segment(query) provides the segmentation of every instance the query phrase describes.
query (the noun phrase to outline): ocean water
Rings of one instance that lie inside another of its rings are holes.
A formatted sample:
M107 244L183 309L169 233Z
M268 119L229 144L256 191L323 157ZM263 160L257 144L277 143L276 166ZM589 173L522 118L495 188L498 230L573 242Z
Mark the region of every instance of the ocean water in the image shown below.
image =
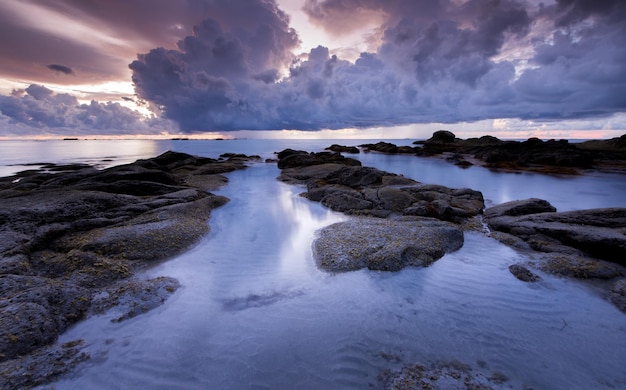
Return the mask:
M113 314L89 318L68 330L58 342L84 338L90 361L51 385L54 389L356 389L381 388L380 375L386 369L396 370L406 364L459 361L481 371L506 375L506 388L563 389L601 389L626 388L626 315L618 311L594 285L542 274L543 281L531 285L520 282L508 272L508 265L525 260L525 256L480 233L465 233L465 246L428 267L391 273L364 270L333 275L316 269L310 247L318 229L348 218L298 196L303 189L276 181L279 172L275 164L257 163L244 170L228 174L230 183L218 192L232 200L215 211L208 222L212 231L192 249L145 272L141 277L174 276L183 286L161 307L122 323L112 323ZM464 170L439 160L369 153L357 156L364 164L408 176L420 181L481 190L490 204L534 196L550 200L559 210L626 206L625 176L594 173L584 177L566 178L526 174L495 173L475 166ZM229 141L52 141L12 144L8 153L1 141L0 167L9 173L23 168L23 164L43 162L87 162L108 166L153 156L169 149L213 157L225 152L258 154L265 158L286 147L316 151L336 142L355 146L363 141L297 140L237 140Z

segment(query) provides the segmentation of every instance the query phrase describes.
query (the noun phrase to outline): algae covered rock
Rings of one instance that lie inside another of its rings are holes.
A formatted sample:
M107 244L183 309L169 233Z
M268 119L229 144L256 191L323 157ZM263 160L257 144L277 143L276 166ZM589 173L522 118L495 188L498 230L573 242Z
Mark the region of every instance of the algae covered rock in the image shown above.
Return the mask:
M408 266L419 267L428 266L446 254L462 247L464 240L462 231L453 224L428 218L405 217L394 219L359 218L334 224L322 229L313 244L314 256L319 267L325 270L335 272L351 271L366 268L373 270L396 271Z

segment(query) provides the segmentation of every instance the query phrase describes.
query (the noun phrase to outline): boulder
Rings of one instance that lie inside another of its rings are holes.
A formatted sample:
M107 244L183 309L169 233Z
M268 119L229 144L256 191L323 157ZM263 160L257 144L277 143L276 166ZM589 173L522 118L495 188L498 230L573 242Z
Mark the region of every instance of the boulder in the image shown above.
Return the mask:
M428 266L445 254L460 249L464 243L463 233L456 225L428 218L405 217L396 219L359 218L334 224L322 229L313 244L314 256L320 268L333 272L343 272L365 268L384 271L397 271L407 266L420 267Z

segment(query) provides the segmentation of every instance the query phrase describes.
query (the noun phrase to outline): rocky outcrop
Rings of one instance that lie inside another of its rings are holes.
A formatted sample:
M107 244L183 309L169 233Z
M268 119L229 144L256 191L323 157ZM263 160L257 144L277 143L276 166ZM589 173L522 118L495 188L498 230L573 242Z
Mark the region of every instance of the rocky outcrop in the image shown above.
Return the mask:
M451 162L464 166L471 164L467 159L474 159L483 163L486 167L507 170L522 170L553 174L578 174L580 169L598 168L605 170L617 170L623 172L626 165L626 135L608 140L596 140L577 143L571 143L566 140L553 140L543 141L537 138L530 138L525 141L504 141L492 136L486 136L464 140L456 138L453 133L446 131L438 131L428 141L418 141L414 143L423 146L415 153L419 156L432 156L441 155ZM456 156L451 159L450 155Z
M347 158L336 152L328 152L310 153L302 151L287 149L277 153L278 160L278 166L280 169L300 167L311 166L329 163L336 163L344 165L359 166L362 164L356 159Z
M481 213L484 206L484 201L481 193L470 189L452 189L443 186L423 184L402 176L369 167L347 165L338 163L333 156L333 162L320 164L313 166L304 165L283 169L278 179L289 183L306 185L307 191L301 194L311 200L317 201L334 210L351 215L369 216L386 218L391 215L402 215L428 217L460 223Z
M313 243L314 256L320 268L333 272L343 272L365 268L384 271L397 271L407 266L419 267L428 266L445 254L461 248L463 244L463 233L457 225L428 218L405 217L397 219L358 218L344 222L340 222L321 229L319 236Z
M362 147L367 152L377 152L389 154L415 154L418 148L413 147L409 146L397 146L391 143L381 141L377 143L373 144L363 144L358 146Z
M100 171L91 167L64 167L51 174L50 165L39 171L30 171L0 180L0 272L0 362L24 356L54 341L66 328L87 315L96 303L103 308L102 293L115 286L115 290L108 290L109 302L128 302L136 310L123 318L137 314L163 302L178 286L176 282L158 278L154 282L129 280L135 271L161 260L174 256L192 245L208 231L207 220L212 209L225 203L228 199L208 193L228 181L221 173L244 168L247 160L239 155L217 160L168 151L157 157ZM151 292L147 295L138 293L145 288Z
M333 152L343 153L354 154L359 154L360 152L359 148L354 146L347 146L335 144L334 144L329 147L326 148L326 150L329 150Z
M372 168L346 164L332 155L327 155L330 161L310 166L306 158L300 166L289 163L289 167L283 168L279 179L287 183L305 185L307 190L301 195L336 211L360 217L354 220L333 225L322 230L314 245L314 253L320 268L333 272L349 271L364 268L389 271L397 271L406 266L427 266L448 252L458 249L463 245L463 234L461 228L449 222L464 223L482 212L484 202L481 192L465 189L452 189L442 186L422 184L402 176ZM292 157L293 151L278 154L280 168L282 159ZM323 157L318 154L315 158Z
M486 209L484 213L484 219L492 231L491 235L503 242L516 248L527 251L535 251L534 260L527 265L550 274L579 279L611 280L626 276L626 209L622 208L599 209L559 212L546 201L537 198L510 202ZM511 266L510 271L521 281L534 281L536 275L520 264ZM622 310L626 312L621 293L625 290L617 284L612 291L606 291L614 303Z
M510 234L520 238L529 244L532 249L543 252L552 252L572 255L587 256L626 265L626 208L616 208L598 209L562 212L557 213L546 201L542 202L536 199L525 201L518 201L504 204L485 210L484 217L491 229Z

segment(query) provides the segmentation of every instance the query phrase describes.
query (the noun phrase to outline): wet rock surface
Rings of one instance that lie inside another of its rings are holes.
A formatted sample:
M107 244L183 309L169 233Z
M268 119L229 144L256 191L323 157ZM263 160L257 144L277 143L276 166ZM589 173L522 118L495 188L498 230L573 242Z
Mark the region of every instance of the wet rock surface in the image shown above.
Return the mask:
M461 223L481 213L485 205L481 192L468 189L452 189L444 186L424 184L402 176L373 168L343 164L334 155L329 161L311 166L306 163L283 168L279 180L292 184L306 185L307 191L301 195L311 200L316 201L331 209L351 215L368 216L383 218L393 215L420 216ZM279 159L279 167L284 166Z
M484 216L485 220L491 229L510 234L523 239L532 249L542 252L549 252L591 257L626 265L626 208L608 208L562 212L544 211L553 209L545 203L544 208L538 207L539 202L535 198L527 201L518 201L504 204L485 210Z
M0 369L28 363L32 353L56 340L60 333L90 313L103 311L116 307L120 312L118 320L132 317L159 305L178 288L178 283L166 277L147 281L129 279L136 271L178 254L199 240L208 230L207 220L212 209L224 204L229 199L209 193L228 181L221 173L245 168L248 159L242 156L231 156L217 160L172 152L167 152L157 157L103 170L81 165L60 168L53 174L50 164L40 171L33 170L0 180L0 332ZM45 372L33 372L31 376L46 376Z
M316 155L317 160L326 156L327 161L311 165L307 159L296 165L292 159L289 164L282 164L283 159L290 159L294 151L287 150L278 154L278 166L283 168L279 179L288 183L306 186L307 191L300 195L336 211L359 217L349 221L332 225L320 231L320 235L313 244L314 254L319 267L330 272L340 272L368 268L374 270L397 271L407 266L427 266L447 253L459 249L463 244L463 231L458 224L465 223L482 212L484 202L481 192L468 189L451 189L443 186L422 184L402 176L369 167L344 163L334 155Z
M396 219L359 218L334 224L322 229L313 244L313 252L319 267L330 272L343 272L367 268L371 270L398 271L407 266L418 267L428 266L445 254L460 249L463 244L463 231L453 224L429 218L404 217Z
M557 212L555 208L543 199L528 199L506 203L484 210L484 219L492 231L492 236L504 243L522 251L532 251L535 260L529 262L528 266L549 274L585 280L612 280L626 276L626 208L595 209L563 212ZM535 281L535 274L523 265L517 264L511 266L510 271L521 281ZM611 297L611 301L624 311L624 300L618 291L625 291L615 287L605 294Z

